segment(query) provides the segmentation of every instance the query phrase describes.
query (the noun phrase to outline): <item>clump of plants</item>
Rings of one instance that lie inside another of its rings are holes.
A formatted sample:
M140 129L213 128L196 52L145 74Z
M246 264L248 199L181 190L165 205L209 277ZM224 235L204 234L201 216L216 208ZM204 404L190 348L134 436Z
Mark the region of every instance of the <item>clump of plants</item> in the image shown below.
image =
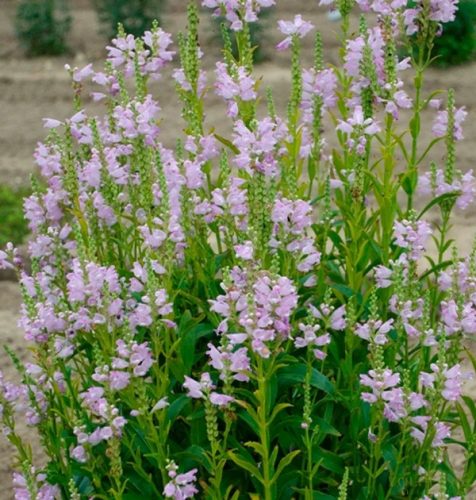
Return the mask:
M28 225L23 212L23 199L31 193L31 189L24 187L14 188L5 184L0 184L0 248L2 248L9 242L15 245L21 244L29 232Z
M451 90L427 94L423 84L430 46L441 24L454 19L454 0L425 3L408 10L403 2L339 2L343 43L340 65L328 65L318 33L313 67L302 67L300 40L315 28L300 16L278 22L283 38L277 49L289 51L292 80L286 116L277 114L271 90L264 95L254 74L248 25L273 0L239 1L204 0L205 7L218 8L232 26L240 57L234 57L227 38L223 58L208 76L201 66L197 5L189 6L187 32L179 37L174 75L185 128L174 150L161 144L161 130L168 123L148 85L174 58L170 36L156 25L139 39L122 33L111 43L104 72L86 68L72 70L76 111L67 121L46 120L49 137L35 156L45 182L25 202L25 212L34 237L30 244L33 272L25 274L13 247L0 254L1 266L17 268L24 300L21 322L34 357L24 365L10 352L22 378L20 385L0 378L3 434L17 449L14 483L17 498L88 498L333 499L457 499L468 495L476 480L475 435L476 406L463 387L476 363L467 345L476 332L476 250L460 257L449 234L452 213L475 203L476 179L456 164L456 150L466 113ZM48 463L37 467L32 450L16 431L20 413L38 430ZM219 96L234 131L226 136L204 120L211 92ZM397 42L415 34L424 48L416 58L399 60ZM80 98L92 79L95 99L105 103L103 116L88 116ZM370 28L363 17L357 34L349 30L350 11L359 7L376 12L378 22ZM457 469L448 450L450 445L466 457L463 468ZM432 150L439 147L447 151L439 164L429 161ZM401 72L413 72L414 89L405 88ZM427 145L419 131L431 125L434 136ZM423 110L433 109L433 124L423 122ZM335 133L337 146L331 150L325 138ZM402 109L412 116L405 124Z
M476 54L476 2L473 0L463 0L458 3L458 10L453 21L445 24L441 36L436 38L434 42L433 52L433 56L436 57L435 64L444 67L452 65L461 64L473 60Z
M21 0L18 5L16 14L15 27L18 39L28 55L33 56L52 55L54 56L63 54L68 51L68 45L67 40L71 27L71 18L69 6L67 0Z
M94 0L94 4L98 13L99 18L104 28L105 33L109 38L113 38L116 33L118 25L121 24L124 28L125 32L137 37L141 37L146 31L151 29L153 21L161 18L162 12L165 4L165 0Z

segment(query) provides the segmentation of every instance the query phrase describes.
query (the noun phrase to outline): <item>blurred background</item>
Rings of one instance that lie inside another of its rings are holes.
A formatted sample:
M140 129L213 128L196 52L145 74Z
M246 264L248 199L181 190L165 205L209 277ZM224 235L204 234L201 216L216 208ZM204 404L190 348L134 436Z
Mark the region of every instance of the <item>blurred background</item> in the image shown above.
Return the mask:
M62 119L72 114L72 98L69 74L64 68L65 64L82 67L91 62L99 70L106 54L105 47L121 21L127 31L139 35L157 18L164 29L174 35L185 29L187 0L0 0L0 249L9 241L24 247L28 238L28 229L22 214L22 198L27 194L30 176L34 171L33 152L37 142L45 138L42 117ZM459 168L466 170L476 167L476 122L474 115L476 104L476 0L461 0L456 20L446 25L434 49L435 63L427 72L426 90L454 87L457 106L465 106L469 114L464 127L465 141L459 143L458 156ZM276 30L277 19L292 19L296 13L301 13L305 19L312 22L323 35L325 60L331 64L339 61L337 37L340 27L327 8L318 7L318 0L277 0L278 6L262 14L262 23L251 30L258 49L256 55L256 77L263 77L265 85L272 87L279 109L284 109L290 82L290 53L277 53L273 48L282 37ZM16 349L23 349L22 335L16 325L21 301L17 284L10 280L15 277L0 272L0 345L7 343ZM182 124L171 73L168 69L152 91L162 105L162 140L166 145L173 146ZM221 43L219 20L213 19L208 9L202 14L200 43L205 53L203 63L211 81L215 62L220 57ZM453 233L463 254L468 254L476 231L476 206L458 214L454 221ZM225 136L229 126L223 102L210 92L207 105L207 123ZM0 499L11 499L10 480L10 456L4 442L0 439ZM304 66L311 67L313 58L313 36L304 39L303 56ZM2 350L0 354L0 366L7 378L15 373ZM430 138L432 115L424 119L423 139ZM440 163L445 151L436 149L430 159ZM101 107L89 101L87 111L101 113ZM409 70L405 76L406 82L411 82L412 74ZM356 12L352 26L358 27L358 16ZM408 115L403 114L401 120L405 123Z

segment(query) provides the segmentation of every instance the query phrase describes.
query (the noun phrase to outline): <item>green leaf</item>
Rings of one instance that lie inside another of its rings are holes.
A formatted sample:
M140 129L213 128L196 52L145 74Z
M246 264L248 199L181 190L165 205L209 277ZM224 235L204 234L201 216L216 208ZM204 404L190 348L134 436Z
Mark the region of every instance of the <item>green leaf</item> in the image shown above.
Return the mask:
M213 473L213 464L210 459L207 453L201 446L195 445L191 445L184 451L177 454L178 457L182 457L185 459L191 459L195 462L206 468L209 473Z
M456 408L458 412L459 417L461 426L466 440L469 444L473 439L473 432L470 425L469 421L464 409L463 408L460 403L456 403Z
M92 483L89 477L85 476L81 477L75 476L75 483L78 490L81 495L89 495L94 494L94 488Z
M434 264L430 269L426 271L420 276L419 281L423 281L426 278L432 274L437 272L450 266L453 264L453 261L445 261L439 264ZM429 257L428 260L430 261Z
M283 471L293 460L296 456L300 454L300 450L295 450L285 455L287 456L283 457L279 463L275 473L272 478L271 483L272 484L277 480Z
M249 441L244 443L245 446L251 448L262 457L264 455L264 451L263 446L261 443L254 441Z
M286 403L282 403L275 406L268 420L268 424L271 424L279 413L285 409L293 406L292 404Z
M214 137L220 142L227 147L235 154L239 154L240 152L238 148L229 140L216 133L213 133Z
M179 335L181 336L180 349L180 357L183 363L185 374L189 375L191 373L192 367L195 362L196 353L195 352L196 344L199 339L212 333L214 327L210 324L199 324L194 326L195 321L191 319L185 323L187 324L181 324L179 328Z
M450 202L448 201L454 202L459 197L461 193L459 192L452 192L450 193L446 193L435 198L430 201L423 209L420 213L417 218L421 219L424 214L434 206L436 205L440 205L444 202Z
M330 286L334 289L338 291L342 294L347 298L349 298L353 296L354 295L354 291L349 287L345 285L336 283L332 283Z
M330 471L340 475L344 474L344 463L341 457L336 454L321 448L312 453L314 460L321 460L321 466Z
M237 465L241 468L247 471L254 477L262 483L263 482L263 478L256 464L251 458L244 457L243 455L235 453L234 451L230 450L228 453L228 457Z
M409 127L411 132L412 137L418 137L418 136L420 132L420 118L419 114L416 114L410 121Z
M327 421L322 418L318 417L317 416L316 421L316 422L319 427L319 432L324 434L331 435L338 437L340 437L341 433Z
M465 350L472 364L473 368L473 369L476 373L476 358L469 349L465 348Z
M233 489L233 486L230 486L227 491L225 495L225 499L234 500L239 500L240 495L240 491L238 489L230 498L230 495Z
M405 159L406 163L409 163L409 159L407 150L404 143L402 139L404 134L398 135L394 134L396 135L393 136L396 142L399 146L402 153Z
M474 422L475 428L476 426L476 405L474 401L471 397L466 396L462 396L462 399L465 401L466 405L470 411Z
M238 412L238 417L244 421L256 435L259 435L259 426L256 420L250 415L249 411L242 411Z
M278 371L279 382L287 386L294 383L304 383L306 379L307 367L304 363L298 363L293 365L292 365ZM333 385L325 375L313 368L311 369L311 378L310 382L312 386L321 390L331 395L335 390Z
M190 402L190 398L184 394L179 396L171 403L167 409L167 417L169 421L173 422L178 416L186 405Z

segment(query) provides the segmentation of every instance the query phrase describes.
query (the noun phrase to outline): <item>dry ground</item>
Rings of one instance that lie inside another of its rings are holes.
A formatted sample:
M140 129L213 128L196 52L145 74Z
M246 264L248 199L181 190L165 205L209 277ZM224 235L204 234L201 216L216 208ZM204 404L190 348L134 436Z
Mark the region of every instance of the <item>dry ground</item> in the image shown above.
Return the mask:
M60 58L25 59L15 41L12 26L14 0L0 0L0 183L19 184L25 183L33 169L32 153L36 143L45 136L41 119L45 117L64 118L72 113L70 88L67 74L64 70L64 63L81 66L93 60L97 65L104 54L105 41L100 34L95 14L86 0L72 0L74 21L71 43L73 54ZM427 75L427 89L454 87L458 105L465 105L470 114L465 127L466 140L460 146L458 156L462 169L473 168L476 139L476 122L473 118L476 106L476 63L444 71L431 69ZM337 48L336 33L339 26L327 20L325 10L316 8L317 0L280 0L279 7L267 22L274 28L277 18L289 18L299 11L316 25L323 35L326 58L331 62L337 62ZM26 355L22 335L16 324L20 299L17 285L10 282L0 282L0 345L7 343ZM256 70L258 76L262 76L265 85L273 87L279 108L283 107L289 87L289 54L274 54L273 47L277 40L272 29L267 51L269 59ZM162 105L164 121L162 126L163 142L172 145L182 124L171 80L167 74L154 89ZM476 231L476 207L456 216L454 227L454 234L463 252L468 252ZM169 0L169 6L163 17L165 30L175 33L184 29L186 0ZM205 14L201 29L201 43L206 53L203 66L211 69L220 49L212 35L213 25ZM4 441L0 440L0 500L12 498L9 482L11 457ZM207 108L207 123L225 134L229 127L222 102L211 96ZM8 378L14 374L2 350L0 356L0 367ZM312 42L311 37L305 43L303 58L310 65L312 60ZM441 150L434 153L432 159L439 162L444 154ZM425 138L430 136L430 121L426 120ZM95 107L88 102L88 106L93 112Z

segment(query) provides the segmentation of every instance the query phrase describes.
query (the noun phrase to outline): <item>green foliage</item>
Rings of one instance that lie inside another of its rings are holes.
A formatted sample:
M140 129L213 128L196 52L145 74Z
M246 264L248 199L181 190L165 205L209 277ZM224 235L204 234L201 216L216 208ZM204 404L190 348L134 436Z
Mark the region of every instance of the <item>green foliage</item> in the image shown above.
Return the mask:
M51 55L60 55L68 51L67 37L71 27L71 17L67 0L21 0L17 8L15 24L16 32L18 39L28 55L32 56Z
M432 56L437 58L435 64L442 67L464 63L474 59L476 52L476 4L475 0L462 0L459 4L459 8L456 14L456 19L452 22L445 24L443 28L443 34L435 39Z
M24 187L16 189L6 185L0 185L0 248L4 247L6 243L11 242L15 245L21 244L29 231L26 221L23 214L23 199L30 194L30 190Z
M112 38L116 35L118 23L122 24L126 33L136 36L141 36L146 30L150 29L154 20L159 20L166 0L93 0L100 20L108 37Z

